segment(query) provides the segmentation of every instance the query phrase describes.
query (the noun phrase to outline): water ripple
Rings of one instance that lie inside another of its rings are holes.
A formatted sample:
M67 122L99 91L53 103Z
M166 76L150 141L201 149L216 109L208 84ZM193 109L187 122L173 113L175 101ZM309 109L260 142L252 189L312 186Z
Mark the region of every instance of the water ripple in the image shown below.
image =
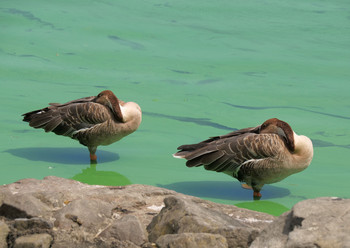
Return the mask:
M230 106L235 108L239 108L251 110L256 110L275 109L294 109L309 112L318 114L332 117L337 118L350 120L350 117L334 114L317 111L299 107L287 106L264 106L260 107L252 106L246 106L233 104L225 102L222 102L222 103Z
M145 47L143 45L136 42L131 41L123 39L117 36L113 35L109 35L108 38L115 41L119 44L123 46L126 46L131 48L135 50L145 50Z
M51 23L44 21L39 18L34 16L31 12L25 11L20 10L15 8L1 8L2 10L2 12L6 12L14 15L18 15L22 16L27 19L31 21L35 21L41 24L46 26L50 26L52 29L59 30L63 30L58 28L57 28Z
M213 122L208 118L199 118L187 117L175 116L163 114L158 113L148 112L143 111L143 114L146 115L154 117L165 118L180 121L185 122L189 122L197 124L197 125L214 127L220 129L233 131L238 130L238 129L225 126L218 123Z

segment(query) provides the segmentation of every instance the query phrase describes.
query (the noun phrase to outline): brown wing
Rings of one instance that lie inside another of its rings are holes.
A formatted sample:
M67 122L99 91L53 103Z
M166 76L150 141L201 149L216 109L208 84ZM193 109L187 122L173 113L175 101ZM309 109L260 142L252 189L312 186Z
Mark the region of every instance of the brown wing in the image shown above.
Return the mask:
M231 134L220 137L222 138L215 139L208 143L203 144L198 149L194 149L186 152L183 150L178 153L182 153L182 157L188 160L186 164L189 167L204 165L205 169L220 172L228 172L233 173L230 175L237 177L238 172L241 167L246 165L253 166L255 162L259 163L264 159L268 159L277 156L284 144L276 134L258 134L250 132L246 132L242 134Z
M51 104L51 106L24 114L23 121L27 121L31 127L38 128L43 128L47 132L53 132L58 135L62 135L72 137L76 131L83 129L90 128L97 124L105 122L110 117L111 113L109 109L105 106L94 102L95 97L86 97L63 104Z
M221 140L223 140L227 138L238 136L249 133L259 133L260 126L256 126L258 127L254 127L246 128L242 129L231 132L225 135L219 136L211 137L208 139L196 144L182 145L177 148L179 150L178 152L174 154L174 156L179 157L184 157L189 153L191 152L199 149L206 146L214 141Z

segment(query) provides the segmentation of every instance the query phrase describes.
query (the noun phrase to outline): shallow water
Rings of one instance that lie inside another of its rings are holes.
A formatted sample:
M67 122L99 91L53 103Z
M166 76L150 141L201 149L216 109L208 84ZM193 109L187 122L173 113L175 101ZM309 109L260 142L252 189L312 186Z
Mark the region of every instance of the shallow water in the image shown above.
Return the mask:
M132 183L156 185L217 202L236 205L279 215L301 200L324 196L350 197L350 167L347 157L350 147L350 118L349 83L350 49L349 1L295 1L291 2L269 1L179 1L173 2L155 1L60 1L56 2L11 0L0 3L0 69L2 96L0 100L1 116L1 147L0 184L7 184L23 178L42 178L49 175L71 178L92 184L121 185ZM208 137L227 133L238 128L258 125L270 117L277 117L291 124L297 133L309 136L314 142L314 158L309 168L278 183L264 186L262 202L253 202L251 192L241 188L239 183L228 176L198 168L186 168L185 161L171 158L178 145L202 141ZM21 114L44 107L50 102L64 102L86 96L96 95L104 89L112 89L121 100L138 102L143 111L143 121L138 131L117 143L98 149L99 164L91 167L87 149L74 140L31 128L21 120Z

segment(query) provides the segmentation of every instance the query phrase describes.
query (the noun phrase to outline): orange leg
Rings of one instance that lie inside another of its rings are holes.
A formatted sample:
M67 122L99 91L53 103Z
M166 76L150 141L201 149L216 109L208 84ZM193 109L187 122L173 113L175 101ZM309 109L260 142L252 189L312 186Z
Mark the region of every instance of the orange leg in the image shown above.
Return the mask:
M260 199L262 196L260 192L259 191L255 191L254 190L253 195L254 200L260 200Z
M94 147L88 147L88 149L90 153L90 160L92 163L96 163L97 159L97 156L95 155L97 147L93 146Z
M94 154L90 154L90 160L92 161L96 161L97 160L97 156Z

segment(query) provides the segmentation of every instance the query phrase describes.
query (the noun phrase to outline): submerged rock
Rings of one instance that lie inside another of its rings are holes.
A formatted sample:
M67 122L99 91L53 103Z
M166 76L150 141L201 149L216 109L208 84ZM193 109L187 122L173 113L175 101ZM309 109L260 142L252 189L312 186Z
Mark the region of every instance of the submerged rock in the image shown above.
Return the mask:
M146 185L106 186L88 185L76 181L50 176L42 180L26 179L8 185L0 186L0 247L48 247L57 248L114 247L137 248L188 247L329 247L346 247L350 245L348 236L350 223L349 216L350 200L335 198L322 198L300 202L290 211L277 218L270 215L228 205L214 203L166 189Z

